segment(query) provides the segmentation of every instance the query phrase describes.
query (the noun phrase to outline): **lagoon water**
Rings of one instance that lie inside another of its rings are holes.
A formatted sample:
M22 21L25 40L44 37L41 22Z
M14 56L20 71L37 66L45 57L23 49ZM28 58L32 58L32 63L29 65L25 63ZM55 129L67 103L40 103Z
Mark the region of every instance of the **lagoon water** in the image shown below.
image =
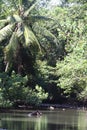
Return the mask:
M28 117L28 112L30 111L22 112L24 111L20 112L17 112L15 111L11 113L0 113L0 130L87 130L87 112L86 110L82 110L66 109L64 110L60 109L56 109L58 110L46 111L42 111L42 113L43 113L41 117Z

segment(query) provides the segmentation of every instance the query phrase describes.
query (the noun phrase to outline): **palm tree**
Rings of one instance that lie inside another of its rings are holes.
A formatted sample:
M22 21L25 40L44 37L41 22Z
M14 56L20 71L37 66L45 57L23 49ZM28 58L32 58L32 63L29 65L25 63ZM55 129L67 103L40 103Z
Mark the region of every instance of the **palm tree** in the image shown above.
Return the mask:
M37 1L33 0L32 2L29 2L26 0L25 1L23 0L16 1L16 2L18 5L15 4L15 2L10 2L12 1L5 0L6 4L5 2L6 7L4 6L5 8L3 12L3 16L1 16L6 18L2 20L0 20L1 25L0 34L0 42L1 44L4 40L5 45L4 51L5 57L4 56L6 66L5 71L8 71L12 69L13 67L19 73L24 69L28 71L31 71L33 67L35 58L37 53L40 49L39 43L35 35L32 30L32 21L34 18L34 16L31 16L31 11L34 7L36 3L33 3ZM26 2L28 2L27 6L25 7ZM29 9L25 11L26 8L30 8ZM2 3L4 3L4 0L2 0ZM10 16L6 16L10 14ZM5 41L6 39L8 42Z
M33 14L34 14L33 16L31 12L35 7L38 2L35 0L15 0L14 1L8 0L1 0L2 3L6 2L5 3L4 9L2 11L0 23L0 43L4 43L4 55L5 65L6 63L5 71L8 72L12 70L13 68L17 73L21 73L20 74L24 71L26 74L33 73L33 70L36 57L37 53L41 51L41 48L39 43L35 35L32 27L35 21L38 20L45 19L43 20L48 20L51 18L47 18L43 16L40 16L36 15L35 12L35 10ZM54 35L53 37L55 38ZM2 19L3 18L5 19Z

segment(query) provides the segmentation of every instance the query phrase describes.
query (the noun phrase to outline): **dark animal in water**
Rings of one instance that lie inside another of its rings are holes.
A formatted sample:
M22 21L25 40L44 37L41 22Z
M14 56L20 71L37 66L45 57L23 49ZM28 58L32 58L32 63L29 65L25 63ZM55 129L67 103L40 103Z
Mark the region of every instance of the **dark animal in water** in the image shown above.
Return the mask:
M42 115L42 113L38 111L34 111L36 112L32 112L27 115L30 117L34 116L38 117Z

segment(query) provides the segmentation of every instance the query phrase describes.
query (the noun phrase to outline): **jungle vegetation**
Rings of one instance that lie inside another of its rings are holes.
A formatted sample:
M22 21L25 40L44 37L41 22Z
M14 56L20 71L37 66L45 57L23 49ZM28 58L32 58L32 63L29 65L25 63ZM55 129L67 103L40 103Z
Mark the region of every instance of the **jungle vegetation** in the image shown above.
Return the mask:
M86 103L87 99L87 24L87 3L85 0L81 1L79 0L73 1L75 0L69 0L61 1L61 5L49 6L50 0L44 1L46 0L1 0L0 3L0 107L9 107L22 105L29 106L29 105L36 106L40 105L42 103L70 104L75 104Z

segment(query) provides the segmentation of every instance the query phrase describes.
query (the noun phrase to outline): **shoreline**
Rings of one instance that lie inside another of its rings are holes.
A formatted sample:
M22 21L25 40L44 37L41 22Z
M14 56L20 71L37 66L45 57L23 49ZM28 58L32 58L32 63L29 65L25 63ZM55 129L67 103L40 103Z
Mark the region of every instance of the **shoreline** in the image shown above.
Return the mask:
M70 109L77 109L80 110L80 109L84 110L82 109L87 110L87 107L82 105L81 106L77 105L79 106L75 105L61 104L62 105L58 104L42 104L39 106L24 106L24 105L14 108L16 107L10 107L6 108L4 107L0 107L0 113L3 112L15 112L13 111L18 112L22 112L27 111L25 112L29 111L33 110L31 111L38 110L52 110L63 109L61 110Z

